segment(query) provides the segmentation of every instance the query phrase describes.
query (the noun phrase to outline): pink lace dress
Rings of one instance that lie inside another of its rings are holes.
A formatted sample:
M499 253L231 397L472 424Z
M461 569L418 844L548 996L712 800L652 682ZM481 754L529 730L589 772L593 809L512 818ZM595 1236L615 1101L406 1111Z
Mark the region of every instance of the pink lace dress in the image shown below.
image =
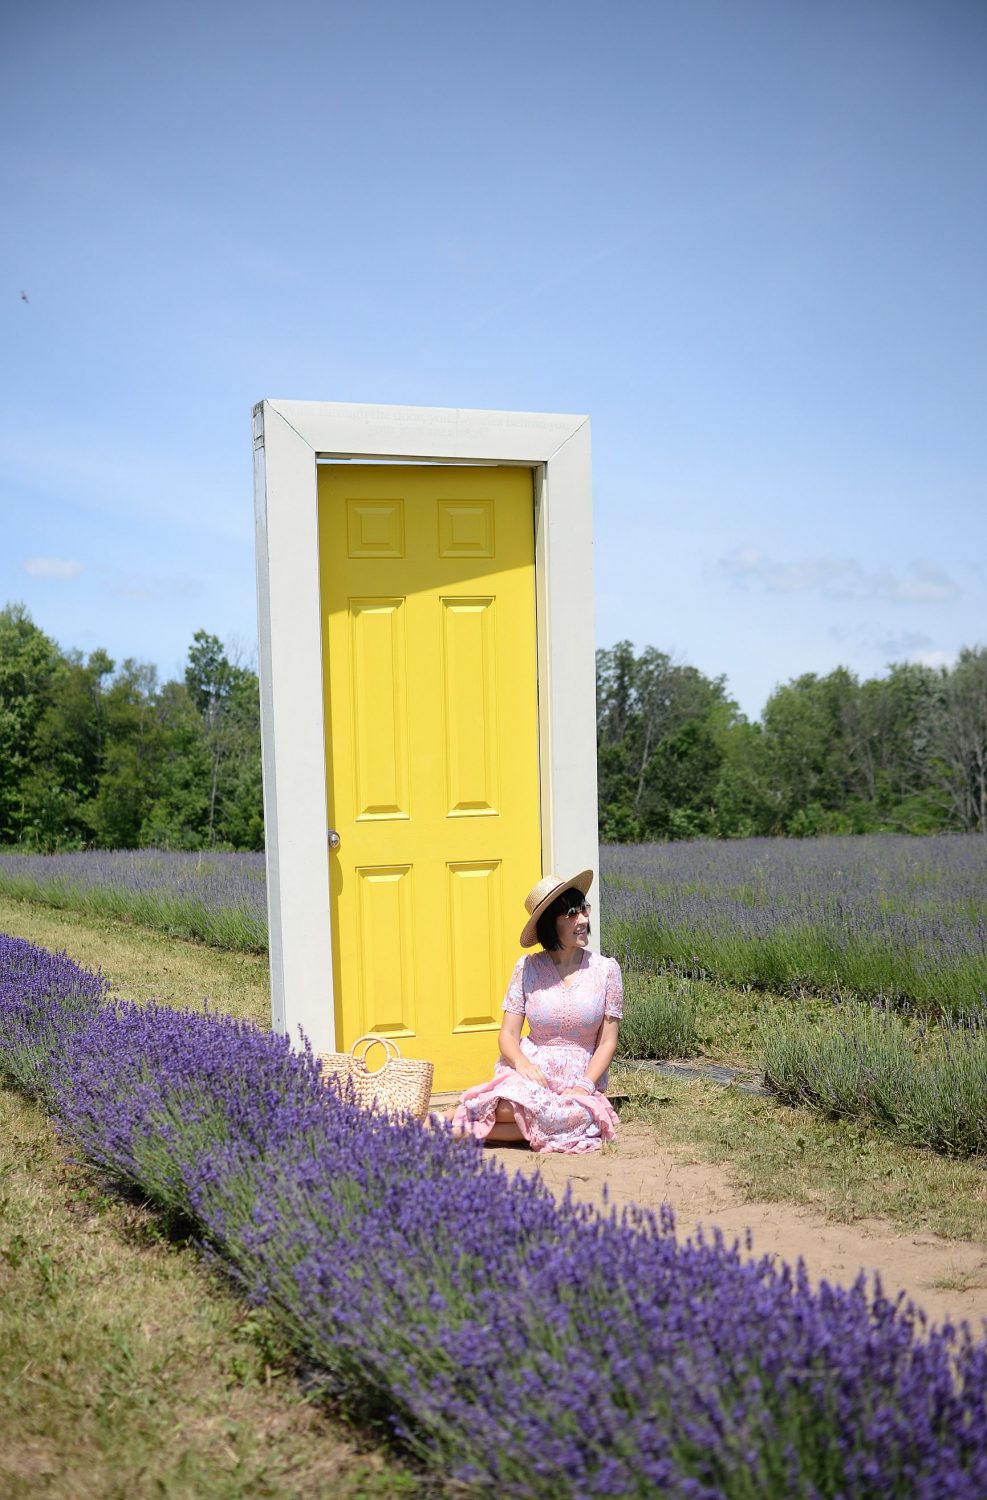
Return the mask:
M483 1140L494 1125L498 1101L505 1100L513 1106L516 1122L533 1151L581 1153L599 1150L603 1142L614 1138L618 1119L605 1095L606 1075L593 1095L581 1091L569 1099L562 1096L583 1075L597 1044L604 1017L621 1018L623 997L621 971L616 961L584 950L580 966L566 985L550 955L544 952L523 956L515 965L502 1010L526 1017L530 1033L519 1042L523 1053L539 1066L549 1082L547 1089L525 1079L501 1056L491 1080L465 1090L455 1111L454 1128Z

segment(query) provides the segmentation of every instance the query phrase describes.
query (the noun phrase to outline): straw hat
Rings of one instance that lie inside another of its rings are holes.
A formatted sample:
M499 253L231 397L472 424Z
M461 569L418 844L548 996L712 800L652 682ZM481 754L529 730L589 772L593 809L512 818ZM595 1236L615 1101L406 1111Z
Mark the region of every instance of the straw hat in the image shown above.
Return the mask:
M578 889L585 895L591 887L594 878L592 870L585 870L574 877L563 879L554 874L546 875L538 882L525 899L525 907L530 917L520 935L520 947L532 947L537 941L536 929L538 920L555 898L570 888Z

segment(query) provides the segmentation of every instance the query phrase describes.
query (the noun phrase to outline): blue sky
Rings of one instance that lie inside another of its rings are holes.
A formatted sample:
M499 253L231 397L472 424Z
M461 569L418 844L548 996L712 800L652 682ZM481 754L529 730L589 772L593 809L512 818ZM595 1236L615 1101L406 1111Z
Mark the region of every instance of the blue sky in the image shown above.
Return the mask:
M588 412L593 426L598 644L652 644L719 675L752 717L778 681L842 664L872 676L892 660L951 661L960 646L987 643L987 379L987 13L981 1L681 0L676 3L392 3L88 4L39 2L7 14L0 78L3 226L0 236L0 602L19 599L62 645L155 661L164 677L180 674L193 631L204 627L251 655L256 641L249 419L253 402L268 397Z

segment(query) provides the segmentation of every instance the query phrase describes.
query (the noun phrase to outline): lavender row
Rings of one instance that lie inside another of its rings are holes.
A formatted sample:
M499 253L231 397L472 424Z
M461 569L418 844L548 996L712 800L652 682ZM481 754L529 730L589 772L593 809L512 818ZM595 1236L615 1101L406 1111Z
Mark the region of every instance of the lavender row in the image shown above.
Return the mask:
M957 1014L983 1008L987 989L987 840L977 834L923 838L876 836L809 841L764 839L605 847L602 853L607 942L617 954L640 964L666 963L709 973L727 982L783 988L795 985L914 1001L931 1009Z
M803 1271L746 1259L720 1241L677 1243L669 1215L600 1216L585 1206L555 1201L539 1179L511 1179L473 1144L366 1113L322 1087L315 1061L278 1038L231 1019L102 1002L99 979L23 943L0 938L0 1060L24 1086L48 1100L65 1134L97 1164L162 1206L188 1215L248 1296L273 1308L336 1399L382 1421L429 1466L476 1493L523 1497L666 1496L689 1500L751 1500L755 1497L975 1497L987 1492L987 1344L962 1329L926 1330L913 1310L866 1287L811 1289Z
M838 1006L826 1019L809 1019L795 1011L773 1019L764 1032L764 1080L786 1101L824 1110L828 1114L864 1118L907 1144L958 1156L987 1157L987 1029L983 1024L929 1029L870 1006Z
M667 964L735 983L784 988L793 985L915 1001L933 1010L961 1013L982 1008L987 983L987 839L975 834L924 838L877 836L815 840L761 839L604 847L602 858L604 945L631 963L646 967ZM226 947L262 952L267 942L264 863L262 854L189 854L145 850L40 856L0 854L0 891L141 922Z
M267 949L266 866L263 853L185 853L149 849L139 850L73 852L53 855L0 854L0 893L103 916L123 918L179 936L238 951L263 952Z

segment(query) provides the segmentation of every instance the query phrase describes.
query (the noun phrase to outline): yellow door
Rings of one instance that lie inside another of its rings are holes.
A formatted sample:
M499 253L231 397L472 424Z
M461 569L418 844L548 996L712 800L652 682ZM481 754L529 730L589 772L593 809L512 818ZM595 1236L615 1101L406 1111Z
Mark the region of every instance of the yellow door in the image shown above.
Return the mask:
M390 1036L408 1056L435 1061L435 1089L460 1089L491 1074L502 1000L518 947L525 894L541 873L532 478L524 468L324 465L319 472L319 531L327 750L328 826L339 834L339 847L329 854L337 1047L347 1048L366 1031Z

